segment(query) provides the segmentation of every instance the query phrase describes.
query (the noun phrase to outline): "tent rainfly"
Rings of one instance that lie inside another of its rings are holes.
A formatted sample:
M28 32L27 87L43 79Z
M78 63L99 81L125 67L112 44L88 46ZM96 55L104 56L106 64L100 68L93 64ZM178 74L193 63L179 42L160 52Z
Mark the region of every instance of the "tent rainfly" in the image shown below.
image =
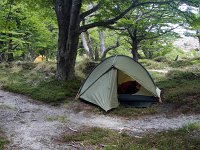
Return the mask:
M87 78L84 83L81 87L77 95L77 98L80 98L84 100L92 103L99 106L106 111L119 106L118 94L118 87L119 85L128 81L135 81L140 84L140 88L136 93L130 94L130 96L132 95L148 97L153 97L158 100L161 101L160 95L161 91L155 84L152 78L146 69L139 63L135 61L131 58L127 56L119 55L115 55L117 56L112 56L106 59L99 64L97 66L91 73Z

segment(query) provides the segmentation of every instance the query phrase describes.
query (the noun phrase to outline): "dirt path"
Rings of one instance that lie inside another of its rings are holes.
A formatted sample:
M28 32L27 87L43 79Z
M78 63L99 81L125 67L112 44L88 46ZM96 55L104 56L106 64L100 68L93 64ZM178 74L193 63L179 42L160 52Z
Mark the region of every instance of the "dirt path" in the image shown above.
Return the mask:
M0 90L0 126L5 132L11 142L9 144L7 149L12 150L53 150L76 149L68 145L63 143L58 140L61 135L65 132L74 132L71 130L78 130L84 126L108 128L118 130L127 130L131 133L135 135L154 130L154 131L158 131L170 129L178 128L186 124L194 122L200 122L200 115L188 116L179 116L175 118L167 118L164 116L160 115L133 120L128 120L116 118L111 117L103 115L95 115L87 114L83 112L76 113L71 110L67 109L63 107L55 107L44 104L40 102L36 102L24 96L7 92Z
M171 70L169 69L162 69L158 70L154 69L149 69L148 71L156 72L166 74Z

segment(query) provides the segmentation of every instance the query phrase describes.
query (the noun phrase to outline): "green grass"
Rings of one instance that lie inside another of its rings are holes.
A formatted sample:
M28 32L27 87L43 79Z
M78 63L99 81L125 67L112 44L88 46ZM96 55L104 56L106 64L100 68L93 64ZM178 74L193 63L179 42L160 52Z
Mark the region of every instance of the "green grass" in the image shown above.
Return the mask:
M50 122L54 121L58 121L62 123L66 123L68 120L66 116L61 116L58 115L54 116L49 116L45 119Z
M139 60L139 61L145 68L150 69L156 69L156 70L168 68L179 69L181 69L179 68L184 69L186 67L192 67L190 66L200 65L200 57L190 58L185 58L175 61L172 60L170 61L164 57L158 57L153 60L143 59Z
M175 68L182 68L194 65L200 65L200 57L195 57L197 58L186 59L186 58L181 60L175 61L170 62L169 65L170 67Z
M131 136L124 132L120 133L117 132L112 130L97 128L93 128L73 134L69 134L64 136L64 141L68 143L72 142L81 143L85 146L88 147L92 147L92 149L101 149L110 150L114 149L119 150L144 150L148 149L167 150L199 150L200 148L200 124L195 123L197 124L191 124L179 129L175 130L165 131L158 133L151 133L147 134L140 138L138 138Z
M162 73L154 71L149 71L149 72L153 79L155 83L165 80L166 76L165 73Z
M0 150L4 150L5 145L8 144L8 141L7 141L5 136L1 129L0 130Z
M101 108L93 104L83 101L76 101L76 103L73 102L66 107L71 108L77 113L83 111L83 110L90 113L101 115L113 116L116 117L134 118L140 117L146 115L150 115L157 114L159 112L157 108L158 106L158 104L153 104L152 106L145 108L135 108L130 106L120 105L119 106L119 107L112 109L107 112L105 111Z
M1 64L0 69L1 70L0 75L0 83L3 88L9 91L24 94L29 96L33 98L34 99L40 100L46 102L57 102L65 100L70 97L74 97L76 94L80 86L80 81L79 79L75 79L70 81L59 81L54 78L55 70L51 65L45 64L40 64L36 65L36 64L27 63L27 67L25 63L21 64Z
M164 102L172 103L173 104L177 106L177 108L180 108L181 113L200 113L200 72L198 69L194 69L194 67L191 71L191 69L182 70L182 71L175 70L177 71L172 71L167 74L166 73L166 78L164 78L158 82L157 83L158 87L161 88L163 95L162 93L162 98Z
M185 66L190 66L194 64L192 61L188 60L177 60L179 61L174 61L170 63L170 67L177 68L181 67L182 68L187 67Z
M146 59L142 59L138 61L146 68L149 69L158 69L156 70L167 68L169 67L169 64L166 62L158 62L151 60Z
M130 107L129 105L129 107L121 105L117 108L112 110L107 114L118 116L130 118L134 117L138 117L146 115L152 115L158 113L156 107L156 105L153 105L147 108L138 108Z

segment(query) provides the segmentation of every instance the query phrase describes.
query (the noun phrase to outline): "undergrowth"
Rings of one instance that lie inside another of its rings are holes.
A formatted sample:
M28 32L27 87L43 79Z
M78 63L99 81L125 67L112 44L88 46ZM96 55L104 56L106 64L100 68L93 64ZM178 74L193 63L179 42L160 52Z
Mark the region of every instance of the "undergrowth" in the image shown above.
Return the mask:
M159 132L161 133L155 133L147 134L139 138L138 137L134 137L130 135L125 131L121 133L112 130L97 128L91 128L84 131L80 131L74 134L69 134L64 136L64 141L68 143L74 143L82 145L87 148L88 147L92 147L92 149L97 149L114 150L112 149L121 150L140 150L153 149L162 150L166 149L183 150L199 150L200 148L200 137L199 139L200 131L200 124L196 123L192 124L190 124L182 128L174 130Z
M0 75L0 85L5 89L9 91L10 91L27 95L35 99L44 101L45 102L56 102L60 101L65 100L69 97L74 97L76 94L80 86L81 81L77 78L76 78L70 81L59 81L55 79L55 64L43 63L36 64L32 63L27 63L27 67L25 63L14 63L12 64L1 64L0 67L1 70Z

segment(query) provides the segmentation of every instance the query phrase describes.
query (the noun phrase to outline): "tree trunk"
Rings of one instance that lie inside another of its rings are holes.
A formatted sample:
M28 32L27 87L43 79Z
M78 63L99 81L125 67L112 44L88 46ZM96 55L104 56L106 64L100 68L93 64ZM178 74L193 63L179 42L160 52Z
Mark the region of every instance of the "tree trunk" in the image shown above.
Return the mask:
M99 35L100 45L100 50L101 56L103 54L105 50L105 46L103 32L101 31L99 31Z
M86 51L88 56L93 60L94 60L93 51L92 44L91 46L91 41L88 31L86 31L87 33L86 34L88 41L86 39L83 32L82 34L81 32L81 35L83 46Z
M99 59L99 52L97 46L95 48L95 61L98 61Z
M81 32L81 37L83 46L88 56L90 57L89 48L86 40L84 35L84 31L82 34Z
M197 30L196 33L198 40L199 44L199 48L198 48L200 52L200 30Z
M88 31L84 32L86 33L87 42L89 50L90 55L92 60L94 60L94 52L93 54L94 51L92 45L92 40L91 39Z
M77 52L78 43L79 37L79 33L80 21L79 17L82 0L56 0L55 3L55 7L58 23L59 32L58 43L57 65L56 78L60 80L69 80L73 78L74 76L74 69Z
M119 37L118 37L115 45L112 45L106 48L105 45L104 40L103 31L99 31L99 34L100 46L101 60L104 60L106 58L106 54L111 50L116 48L119 47Z
M102 54L101 59L102 60L104 60L106 58L106 54L111 50L116 48L120 46L119 41L120 38L118 37L115 45L112 45L106 48Z
M149 4L149 2L144 3L140 3L136 6L134 2L126 9L122 12L116 16L110 19L90 23L86 25L84 25L80 27L80 20L82 20L93 13L99 9L100 4L98 4L94 7L91 9L80 14L81 4L82 4L82 0L55 0L55 8L58 24L59 33L58 38L58 48L57 61L57 65L56 78L60 80L70 80L74 75L74 71L75 61L77 53L78 42L79 38L79 33L84 32L89 29L95 27L106 26L111 25L116 23L116 21L120 19L129 12L129 11L137 6L143 5L145 4Z
M138 48L139 42L137 41L133 41L132 46L131 52L134 60L137 61L138 61L138 57L139 59L138 54Z

